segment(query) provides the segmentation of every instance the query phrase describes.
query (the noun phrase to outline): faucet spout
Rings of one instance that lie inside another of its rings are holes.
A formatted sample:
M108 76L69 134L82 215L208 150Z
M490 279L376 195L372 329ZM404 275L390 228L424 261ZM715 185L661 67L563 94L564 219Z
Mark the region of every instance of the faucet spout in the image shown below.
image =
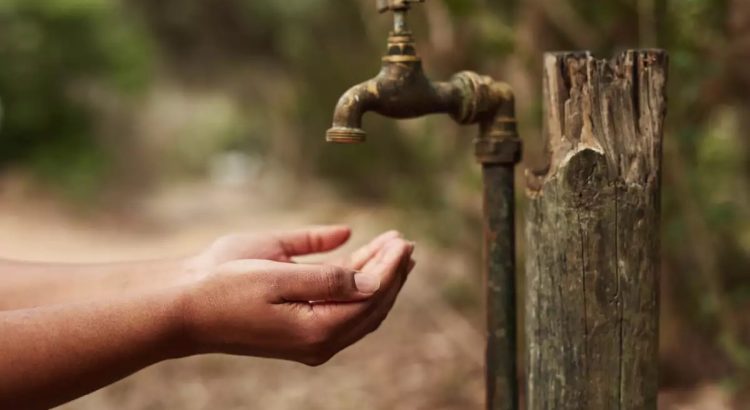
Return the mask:
M404 25L397 24L388 39L388 52L382 59L382 68L375 77L352 87L341 96L335 108L332 127L326 132L326 141L338 143L356 143L365 142L367 133L362 129L362 118L368 112L374 112L387 117L399 119L412 118L439 113L449 114L460 124L480 124L480 137L476 146L483 151L496 149L498 139L515 139L514 99L510 86L493 80L489 77L466 71L456 74L447 82L431 82L424 73L421 60L417 55L412 34Z
M413 118L435 113L451 113L459 110L461 97L459 88L454 84L449 82L433 83L427 79L422 70L421 63L418 59L393 58L393 56L385 56L382 69L376 77L354 86L343 94L335 108L332 128L326 134L328 142L352 143L365 141L366 133L362 128L362 118L364 114L371 111L387 117L400 119Z
M396 62L387 61L385 56L383 70L375 77L352 87L343 94L335 107L332 126L326 133L327 141L337 143L356 143L365 142L367 133L362 127L363 116L368 112L374 112L387 117L398 119L414 118L431 114L443 113L449 115L460 124L480 124L480 135L477 141L478 148L497 143L497 141L516 140L516 124L514 106L514 96L509 85L469 71L460 72L452 77L450 81L440 82L432 82L423 74L420 61Z
M332 127L325 134L329 142L350 143L364 142L367 133L362 129L362 118L368 112L375 112L391 118L411 118L434 113L448 113L459 124L478 124L479 134L474 142L476 159L482 164L484 219L484 276L486 281L487 309L486 389L487 393L487 409L518 409L518 399L516 333L515 233L514 167L521 159L521 142L517 135L513 93L509 85L469 71L460 72L445 82L431 82L424 73L421 61L417 55L412 36L406 25L406 12L410 6L424 0L378 0L379 11L394 11L394 29L388 39L388 51L382 60L382 68L377 76L351 88L342 95L335 109Z
M354 143L365 142L367 133L362 129L362 117L366 112L371 110L377 99L376 93L369 90L376 90L376 84L374 79L372 79L352 87L341 96L335 108L333 124L331 128L326 132L326 139L328 142L341 143Z

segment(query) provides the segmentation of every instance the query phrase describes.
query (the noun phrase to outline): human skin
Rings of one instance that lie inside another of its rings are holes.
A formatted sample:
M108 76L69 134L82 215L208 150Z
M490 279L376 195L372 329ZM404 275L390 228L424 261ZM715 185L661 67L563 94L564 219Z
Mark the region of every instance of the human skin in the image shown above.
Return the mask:
M220 264L234 260L247 259L263 259L288 263L295 256L324 252L336 249L349 239L352 230L345 226L320 226L295 230L264 233L234 234L221 237L205 249L194 255L160 260L97 264L69 264L26 262L0 259L0 311L27 308L69 302L79 302L191 283L201 275L207 274ZM351 254L326 261L326 263L342 266L361 266L364 260L374 255L387 240L401 235L393 230L380 235Z
M0 408L46 408L63 403L97 389L152 364L165 360L206 353L223 353L291 360L313 366L323 364L335 354L376 329L387 315L413 264L411 257L413 246L394 232L385 233L352 254L325 264L295 264L291 257L337 248L350 236L346 227L322 227L278 234L233 236L220 239L204 251L175 263L167 262L141 263L133 278L109 289L105 274L96 275L86 272L66 283L84 283L89 275L102 281L85 292L65 291L66 286L53 285L55 302L46 306L36 297L16 298L17 306L0 312L0 402ZM8 266L16 266L14 284L24 283L18 278L22 263L12 262L0 266L0 296L12 293L2 281ZM180 266L150 285L139 279L159 274L162 266ZM33 265L30 275L54 276L54 265L46 265L41 272ZM36 280L34 289L43 289L45 280ZM128 271L119 265L114 271L123 274Z

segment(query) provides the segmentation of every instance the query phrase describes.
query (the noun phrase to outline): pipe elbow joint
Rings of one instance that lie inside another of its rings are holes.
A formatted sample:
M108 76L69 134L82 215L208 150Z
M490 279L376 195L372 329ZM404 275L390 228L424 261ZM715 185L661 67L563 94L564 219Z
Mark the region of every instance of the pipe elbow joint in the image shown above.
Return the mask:
M513 92L508 84L496 81L489 77L466 71L456 74L450 81L434 83L425 77L418 62L398 63L387 61L379 75L374 78L352 87L343 94L336 105L332 127L326 131L326 141L337 143L360 143L366 140L366 133L362 128L362 118L366 112L372 111L391 118L412 118L434 113L449 113L459 124L478 124L480 128L480 142L493 145L502 140L504 145L517 139Z
M362 118L365 113L370 110L377 99L377 93L373 91L377 89L376 81L373 78L360 84L353 86L341 96L335 108L334 114L333 125L326 133L326 139L328 142L341 143L360 143L366 140L366 133L362 128Z
M390 118L413 118L432 113L450 111L456 96L450 90L433 83L422 73L420 61L395 62L386 60L379 74L374 78L351 88L342 95L335 108L332 127L326 132L326 140L330 142L349 143L364 142L367 134L362 128L362 117L369 110Z
M482 124L493 121L496 116L515 118L514 101L514 95L511 88L507 83L495 81L490 76L483 76L471 71L463 71L453 76L451 83L459 90L461 103L456 111L452 113L453 119L462 124Z

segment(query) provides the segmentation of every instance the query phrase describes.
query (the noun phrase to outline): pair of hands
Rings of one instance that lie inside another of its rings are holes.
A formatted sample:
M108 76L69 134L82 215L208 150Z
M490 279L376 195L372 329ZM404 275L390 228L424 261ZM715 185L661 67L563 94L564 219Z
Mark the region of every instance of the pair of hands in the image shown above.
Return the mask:
M340 351L378 328L389 312L414 263L411 257L415 246L395 231L386 232L349 255L320 264L298 264L293 262L292 257L329 251L338 248L350 238L350 229L344 226L330 226L269 234L235 235L221 238L204 251L186 261L185 266L191 285L183 305L184 329L196 353L215 352L292 360L313 366L323 364Z

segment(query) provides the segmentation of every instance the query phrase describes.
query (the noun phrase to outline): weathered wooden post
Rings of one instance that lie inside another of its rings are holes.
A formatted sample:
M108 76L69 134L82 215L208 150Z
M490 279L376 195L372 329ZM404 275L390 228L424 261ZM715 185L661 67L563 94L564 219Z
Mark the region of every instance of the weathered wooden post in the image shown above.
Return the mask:
M657 393L660 184L662 135L666 106L667 54L659 50L626 51L611 61L598 60L583 52L545 54L544 62L545 136L549 161L547 169L532 172L529 178L528 194L525 314L527 383L526 388L526 409L656 409Z

